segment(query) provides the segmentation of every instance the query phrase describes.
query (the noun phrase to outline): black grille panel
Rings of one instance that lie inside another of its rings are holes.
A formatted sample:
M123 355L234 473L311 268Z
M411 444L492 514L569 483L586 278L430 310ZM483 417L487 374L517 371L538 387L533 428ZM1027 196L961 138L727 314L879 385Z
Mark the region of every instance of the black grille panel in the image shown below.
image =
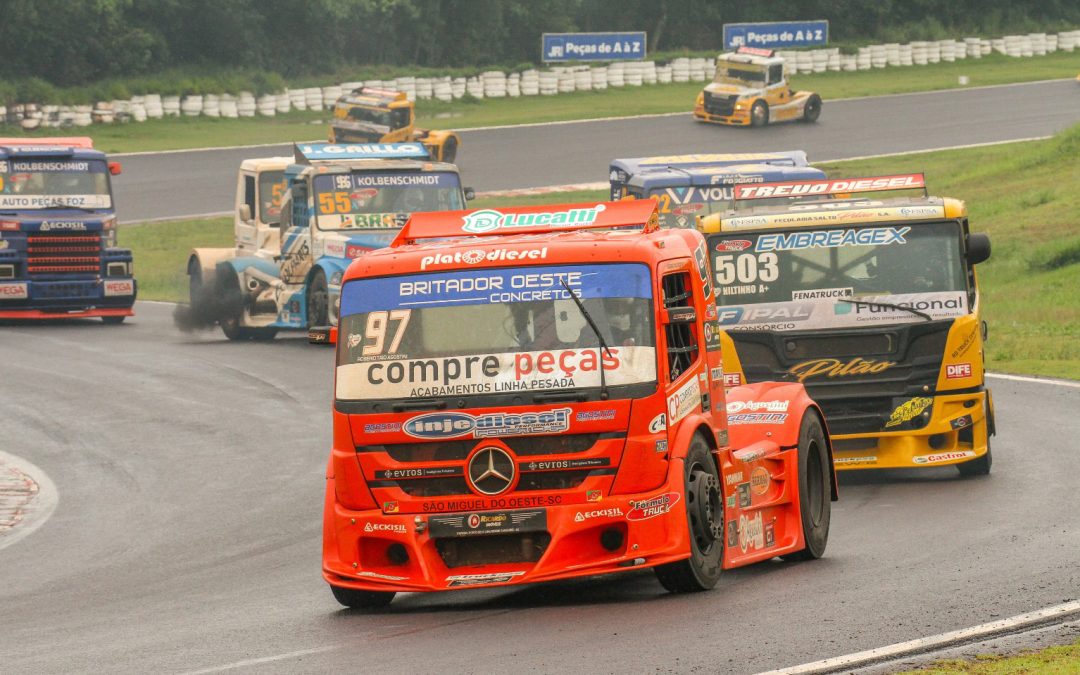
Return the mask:
M748 382L770 381L798 381L789 371L794 365L813 359L834 359L842 365L856 359L896 362L881 372L830 377L820 375L808 378L803 383L811 397L821 405L832 434L874 433L886 430L884 426L897 406L914 397L933 395L939 374L945 345L953 320L944 320L883 328L805 332L730 331ZM925 426L925 418L920 416L908 424L887 429L892 432Z
M720 116L732 116L738 95L715 95L707 91L704 94L704 106L707 113Z
M69 234L38 233L27 236L27 270L30 275L77 273L99 273L101 264L101 237L96 234L75 235Z
M356 451L387 453L395 462L402 463L449 461L464 461L469 454L481 441L477 439L455 441L358 446ZM500 438L518 457L556 454L575 454L589 450L602 438L614 436L607 434L571 434L563 435Z
M460 538L441 538L435 540L436 549L448 568L476 565L506 563L533 563L539 561L549 544L552 537L546 532L532 532L520 534L495 535Z

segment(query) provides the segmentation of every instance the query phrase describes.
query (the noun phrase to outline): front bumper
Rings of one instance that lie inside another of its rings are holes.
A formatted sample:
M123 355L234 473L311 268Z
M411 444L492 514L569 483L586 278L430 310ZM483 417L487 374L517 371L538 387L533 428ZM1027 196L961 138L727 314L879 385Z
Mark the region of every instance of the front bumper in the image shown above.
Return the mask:
M134 312L130 306L126 307L111 308L99 307L84 309L61 310L23 309L0 309L0 319L64 319L87 318L115 316L133 316Z
M744 111L740 110L736 110L729 116L714 115L706 112L703 106L696 106L694 110L694 116L698 121L717 124L744 126L751 126L751 119L749 109Z
M864 469L921 468L932 466L959 464L974 460L988 452L987 392L980 391L971 393L934 396L930 421L922 428L910 431L840 435L832 436L835 467L837 471Z
M636 495L607 495L596 501L500 512L486 511L460 514L408 515L383 514L381 510L353 511L342 508L335 500L333 479L328 479L324 518L323 577L331 586L372 591L436 591L521 584L611 573L673 562L690 556L681 461L672 461L667 482L654 490ZM449 564L439 549L450 537L439 540L431 536L431 518L458 515L466 518L497 514L511 514L542 510L547 518L543 531L514 535L477 535L452 538L452 545L481 546L497 537L519 537L523 549L548 539L535 562L502 562L492 559L479 564Z

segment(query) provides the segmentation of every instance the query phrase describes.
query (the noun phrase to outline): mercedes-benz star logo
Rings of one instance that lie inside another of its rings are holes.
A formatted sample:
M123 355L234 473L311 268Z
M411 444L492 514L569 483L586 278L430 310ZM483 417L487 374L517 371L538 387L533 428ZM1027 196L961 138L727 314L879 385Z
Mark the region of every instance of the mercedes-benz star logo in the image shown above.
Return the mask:
M477 451L470 460L468 466L468 473L472 487L481 494L490 496L499 494L509 489L514 481L516 470L515 464L511 456L501 448L493 446L487 446Z

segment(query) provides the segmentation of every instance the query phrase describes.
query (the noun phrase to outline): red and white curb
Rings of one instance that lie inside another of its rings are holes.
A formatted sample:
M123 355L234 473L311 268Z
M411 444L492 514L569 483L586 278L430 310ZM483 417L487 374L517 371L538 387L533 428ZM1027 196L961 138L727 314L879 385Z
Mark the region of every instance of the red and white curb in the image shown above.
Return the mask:
M43 471L26 460L0 451L0 549L4 549L37 529L51 516L58 502L58 493L52 482Z
M1080 616L1080 601L1072 601L1013 617L958 630L805 664L765 672L758 675L805 675L830 673L864 667L915 655L928 653L979 641L989 638L1019 633L1049 624L1062 623L1070 619Z

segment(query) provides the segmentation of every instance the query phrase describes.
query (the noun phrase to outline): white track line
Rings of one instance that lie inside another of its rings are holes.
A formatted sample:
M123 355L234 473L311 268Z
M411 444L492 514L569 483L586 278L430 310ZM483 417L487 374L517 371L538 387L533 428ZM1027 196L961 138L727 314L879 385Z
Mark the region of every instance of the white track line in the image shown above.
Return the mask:
M988 373L987 376L989 378L1018 381L1039 384L1048 384L1074 388L1080 388L1080 382L1054 379L993 373Z
M55 485L44 471L32 463L22 458L0 451L0 459L6 464L18 467L20 471L30 476L38 486L38 493L30 503L33 508L29 510L26 518L0 539L0 550L12 545L21 539L29 535L39 528L50 518L59 502L59 493Z
M1047 140L1054 136L1047 135L1045 136L1033 137L969 144L897 152L835 159L815 159L814 164L836 163L849 162L861 160L893 157L905 155L914 155L934 152L996 146L1006 144Z
M310 655L332 651L339 649L344 645L333 645L296 651L265 657L248 659L218 666L191 671L186 671L181 675L205 675L254 666Z
M659 118L692 114L690 110L675 112L569 120L459 128L457 132L466 132L565 125L607 121ZM1017 83L1010 83L972 87L960 87L928 91L878 95L874 96L831 99L825 102L842 102L856 100L868 100L909 96L930 95L956 92L1042 84L1065 81L1070 81L1070 77ZM122 153L110 153L110 157L126 157L159 154L173 154L210 151L232 150L281 146L296 143L322 142L323 138L304 141L288 141L273 143L168 150L154 151L142 151Z
M758 675L801 675L825 673L862 667L899 658L978 641L985 638L1016 633L1041 625L1063 621L1080 613L1080 601L1073 601L1009 618L954 631L819 661L770 671Z

